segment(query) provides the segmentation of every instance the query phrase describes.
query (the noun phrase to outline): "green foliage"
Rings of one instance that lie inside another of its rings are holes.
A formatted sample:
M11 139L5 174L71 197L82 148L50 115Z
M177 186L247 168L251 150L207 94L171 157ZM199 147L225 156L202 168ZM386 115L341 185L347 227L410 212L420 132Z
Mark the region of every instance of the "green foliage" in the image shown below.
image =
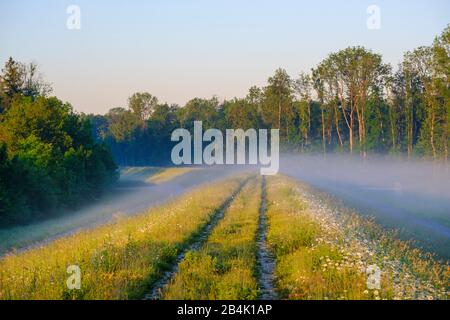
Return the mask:
M277 69L264 88L252 86L245 98L235 98L221 102L215 97L211 99L194 98L181 107L158 104L156 98L148 93L137 93L129 98L129 109L119 108L113 109L105 116L92 116L95 136L109 145L117 162L122 165L155 165L170 164L170 152L173 146L170 140L171 131L181 127L192 131L194 121L202 121L204 131L210 128L227 129L244 129L279 128L282 150L306 152L359 152L364 157L369 153L418 155L447 161L450 142L450 87L449 82L450 45L449 26L431 47L421 47L406 54L397 71L393 73L391 66L383 63L382 56L362 47L351 47L332 53L315 67L310 74L301 73L297 79L291 79L284 69ZM142 109L146 109L146 116L142 116Z
M14 99L2 116L0 124L1 161L0 174L0 225L24 223L56 214L56 209L72 209L84 202L94 199L99 196L102 190L117 178L116 167L106 146L94 143L89 120L73 113L71 106L63 103L56 98L37 97L33 98L15 94Z

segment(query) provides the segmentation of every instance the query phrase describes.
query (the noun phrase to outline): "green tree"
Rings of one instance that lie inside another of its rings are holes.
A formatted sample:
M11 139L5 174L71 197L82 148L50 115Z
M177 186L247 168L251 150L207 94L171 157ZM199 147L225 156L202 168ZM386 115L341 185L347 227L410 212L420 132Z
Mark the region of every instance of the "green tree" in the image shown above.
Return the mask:
M158 99L154 96L147 92L142 93L134 93L128 100L128 106L131 111L142 121L148 120L155 108L158 104Z

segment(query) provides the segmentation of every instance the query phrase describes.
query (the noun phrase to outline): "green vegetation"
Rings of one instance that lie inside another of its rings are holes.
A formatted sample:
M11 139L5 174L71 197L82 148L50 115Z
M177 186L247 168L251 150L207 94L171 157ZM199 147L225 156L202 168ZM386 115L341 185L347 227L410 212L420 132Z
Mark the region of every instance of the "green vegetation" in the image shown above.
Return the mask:
M293 299L422 299L448 298L448 279L450 268L434 261L432 257L412 248L406 243L395 239L394 235L388 233L373 223L335 206L333 201L306 187L282 177L268 178L268 221L269 225L268 242L276 259L276 284L282 298ZM377 290L368 290L366 269L372 265L377 265L381 270L381 288Z
M128 108L115 108L104 116L89 116L94 125L97 138L110 146L118 164L127 166L132 165L164 164L170 162L170 152L173 146L170 142L171 132L176 128L192 129L194 120L203 121L203 129L216 128L223 130L230 128L279 128L283 149L305 152L320 152L359 153L364 157L369 153L416 156L447 161L450 141L449 75L450 51L450 27L447 27L430 47L421 47L405 54L403 61L396 70L383 62L381 55L362 47L351 47L332 53L316 66L310 74L301 73L297 79L292 79L284 69L277 69L264 88L251 87L246 97L220 101L215 97L208 99L193 98L183 106L160 104L155 97L147 93L137 93L130 98Z
M182 249L195 239L196 235L208 222L221 205L238 187L243 178L234 178L212 185L206 186L186 194L175 201L131 218L124 218L106 225L52 242L40 248L32 249L23 253L7 255L0 260L0 299L118 299L141 298L152 283L175 258ZM81 270L81 290L69 290L66 285L66 281L69 276L66 272L68 265L78 265ZM216 192L205 192L213 188Z
M162 167L123 167L120 172L121 176L125 179L136 180L144 181L148 183L158 184L162 183L167 182L175 178L183 175L198 169L191 167L168 167L166 168Z
M258 294L257 281L255 277L256 271L256 234L258 227L261 182L259 178L253 178L236 197L227 211L225 217L216 227L205 245L198 251L189 252L179 266L179 270L173 280L163 293L163 299L180 300L211 300L224 299L228 300L251 299L256 299Z
M76 207L81 204L97 198L106 187L117 179L116 166L109 151L105 145L96 143L92 137L89 121L74 113L70 105L63 103L56 98L45 97L48 87L35 77L36 66L26 66L9 59L0 78L1 87L0 128L0 226L28 222L53 215L59 210Z
M185 252L194 243L203 245L186 253L176 272L161 292L163 299L257 299L260 291L259 285L260 267L257 263L257 245L261 198L261 177L243 175L196 189L168 203L131 218L118 218L114 222L66 237L24 252L6 255L0 261L0 299L140 299L150 292L166 270L172 270L181 252ZM333 198L282 176L267 178L267 243L275 260L274 281L275 289L281 299L448 299L450 267L435 261L431 256L411 247L369 220L363 219L337 204ZM71 265L78 265L81 271L81 290L69 290L65 282L69 277L66 268ZM381 269L381 288L369 289L367 285L367 268L375 265ZM217 225L211 224L228 201L232 201ZM215 226L207 239L201 233L207 225ZM228 198L238 190L244 181L248 181L233 199Z

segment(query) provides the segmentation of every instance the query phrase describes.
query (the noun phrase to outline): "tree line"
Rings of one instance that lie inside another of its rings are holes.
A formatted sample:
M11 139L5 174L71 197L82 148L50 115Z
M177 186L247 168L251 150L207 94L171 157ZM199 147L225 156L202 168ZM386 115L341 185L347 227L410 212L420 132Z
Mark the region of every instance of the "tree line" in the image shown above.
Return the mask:
M105 115L87 115L92 122L96 139L106 142L110 147L117 162L121 165L170 164L170 133L177 128L192 129L194 120L201 120L205 129L252 128L280 129L281 142L284 150L304 152L334 152L359 154L363 157L370 153L427 157L440 161L448 162L450 110L449 96L450 48L450 25L436 38L431 46L423 46L405 54L402 62L395 68L383 62L382 56L363 47L350 47L330 54L308 73L302 73L293 80L284 69L278 69L268 80L267 86L250 88L246 97L220 101L215 97L208 99L194 98L184 106L161 104L151 93L135 93L129 99L127 108L113 108Z
M0 75L0 226L25 223L53 216L68 209L72 209L98 197L105 188L117 179L117 167L106 144L96 142L92 135L92 129L89 119L75 113L70 105L61 101L54 97L49 97L51 86L42 79L35 64L23 64L10 58L6 63Z

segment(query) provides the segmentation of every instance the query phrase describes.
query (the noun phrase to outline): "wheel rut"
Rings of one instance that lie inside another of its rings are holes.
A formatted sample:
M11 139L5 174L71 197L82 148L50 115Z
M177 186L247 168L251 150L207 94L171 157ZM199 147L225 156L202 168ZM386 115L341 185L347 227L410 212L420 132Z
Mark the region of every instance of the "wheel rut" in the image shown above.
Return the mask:
M241 183L231 196L226 199L215 211L209 222L203 227L193 241L193 242L180 252L171 268L163 273L160 279L155 282L152 287L150 293L144 296L144 300L161 300L164 289L170 282L173 277L179 270L179 265L183 260L189 251L198 251L206 241L217 224L221 221L225 214L225 213L235 198L242 190L245 185L249 182L250 178L247 178Z
M267 186L266 178L263 176L261 186L261 196L260 209L259 226L257 236L257 247L258 251L257 256L257 266L258 282L260 289L259 300L276 300L278 297L274 284L274 272L276 264L273 256L268 246L267 239L267 190L266 186Z

